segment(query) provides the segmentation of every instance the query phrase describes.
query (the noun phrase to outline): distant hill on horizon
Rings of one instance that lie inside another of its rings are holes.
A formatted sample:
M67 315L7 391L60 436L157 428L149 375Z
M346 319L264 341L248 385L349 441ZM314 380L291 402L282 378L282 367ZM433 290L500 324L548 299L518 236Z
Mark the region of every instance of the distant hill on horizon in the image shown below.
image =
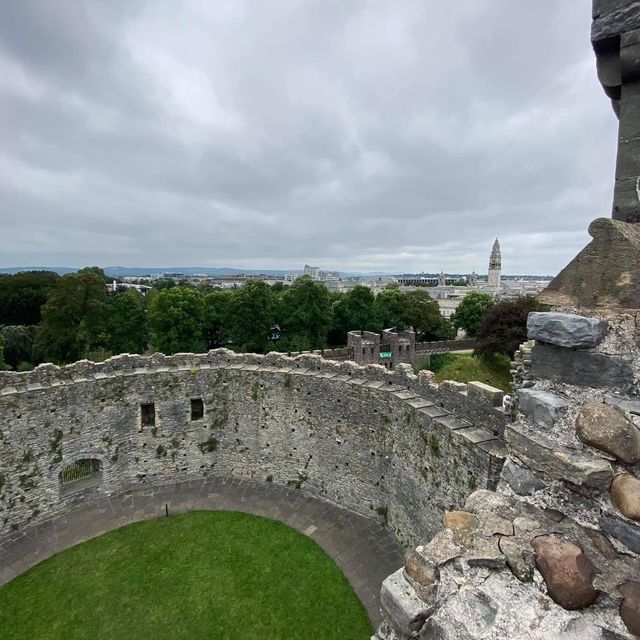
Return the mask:
M110 266L103 268L105 275L116 277L130 276L141 277L164 273L180 273L190 276L198 274L204 274L210 276L237 275L255 275L262 274L274 276L297 275L302 274L302 269L245 269L222 267L134 267ZM52 271L61 275L77 272L80 268L61 266L26 266L22 267L0 267L0 274L13 274L26 271ZM341 276L350 277L373 277L399 275L410 275L399 271L393 272L362 272L353 271L349 272L339 272ZM524 274L503 274L502 277L510 279L519 277L549 279L553 277L548 275ZM447 278L461 278L466 274L447 273ZM438 273L421 273L416 275L438 277Z

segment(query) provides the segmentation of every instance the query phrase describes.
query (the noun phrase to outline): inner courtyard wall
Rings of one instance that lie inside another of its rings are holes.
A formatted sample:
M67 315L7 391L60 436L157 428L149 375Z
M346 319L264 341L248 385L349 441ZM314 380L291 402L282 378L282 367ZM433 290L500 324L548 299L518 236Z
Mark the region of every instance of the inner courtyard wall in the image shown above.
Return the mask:
M428 372L415 376L408 365L390 373L378 365L360 367L351 363L328 362L316 356L242 355L219 349L202 355L184 354L168 357L118 356L98 365L84 361L62 368L46 364L29 373L0 373L0 543L47 519L82 505L143 486L214 476L230 476L277 483L318 495L391 527L400 542L408 546L431 536L439 527L443 512L459 507L473 490L497 486L505 449L498 435L508 419L494 398L434 384ZM100 460L100 472L91 481L62 486L61 471L81 459ZM155 425L142 425L141 404L154 404ZM204 417L192 420L191 399L204 401ZM468 418L492 416L496 427L478 427Z

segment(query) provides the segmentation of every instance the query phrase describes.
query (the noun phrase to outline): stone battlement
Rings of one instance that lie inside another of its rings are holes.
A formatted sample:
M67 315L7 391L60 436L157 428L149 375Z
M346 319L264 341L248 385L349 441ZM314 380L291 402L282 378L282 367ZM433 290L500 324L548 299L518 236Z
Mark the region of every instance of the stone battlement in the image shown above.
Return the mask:
M391 526L398 540L411 545L434 533L445 510L459 506L475 488L495 488L505 456L501 436L507 421L500 391L471 384L461 389L435 384L429 371L415 375L408 365L391 372L377 365L361 367L349 362L331 362L310 354L293 358L274 353L265 356L217 350L204 354L155 355L150 357L123 355L95 364L84 360L65 367L42 365L29 373L0 373L0 544L10 542L27 529L76 507L144 486L216 476L238 477L300 488ZM91 476L79 482L66 482L84 469L91 469Z

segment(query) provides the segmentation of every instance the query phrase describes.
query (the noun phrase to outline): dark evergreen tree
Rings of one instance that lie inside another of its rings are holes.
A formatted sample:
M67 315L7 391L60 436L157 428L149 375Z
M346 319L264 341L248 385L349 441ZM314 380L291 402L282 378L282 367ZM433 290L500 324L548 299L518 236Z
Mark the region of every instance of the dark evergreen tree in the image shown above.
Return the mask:
M482 318L479 329L476 335L476 345L474 353L478 355L487 355L500 353L512 358L519 345L527 340L527 317L530 312L546 310L547 307L538 303L537 299L530 296L503 301L488 308Z

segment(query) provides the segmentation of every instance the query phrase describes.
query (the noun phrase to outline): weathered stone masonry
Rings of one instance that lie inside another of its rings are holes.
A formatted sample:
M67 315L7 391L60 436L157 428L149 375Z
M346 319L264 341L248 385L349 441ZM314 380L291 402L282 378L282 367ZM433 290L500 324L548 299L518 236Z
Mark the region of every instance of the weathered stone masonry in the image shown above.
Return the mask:
M142 486L213 476L232 476L291 486L328 499L382 523L387 521L403 544L414 544L434 533L445 510L458 507L476 488L493 488L497 484L504 456L500 439L506 420L495 396L480 388L464 393L434 384L428 372L415 376L407 366L391 373L378 366L359 367L351 363L328 362L317 356L239 355L220 349L207 354L145 357L119 356L101 364L82 362L62 368L44 364L31 373L0 373L0 542L13 540L31 526L80 505ZM100 460L100 473L77 491L61 485L61 471L80 459ZM142 426L141 405L154 404L155 424ZM203 400L204 417L192 421L190 400ZM489 428L474 426L474 420L482 420Z

